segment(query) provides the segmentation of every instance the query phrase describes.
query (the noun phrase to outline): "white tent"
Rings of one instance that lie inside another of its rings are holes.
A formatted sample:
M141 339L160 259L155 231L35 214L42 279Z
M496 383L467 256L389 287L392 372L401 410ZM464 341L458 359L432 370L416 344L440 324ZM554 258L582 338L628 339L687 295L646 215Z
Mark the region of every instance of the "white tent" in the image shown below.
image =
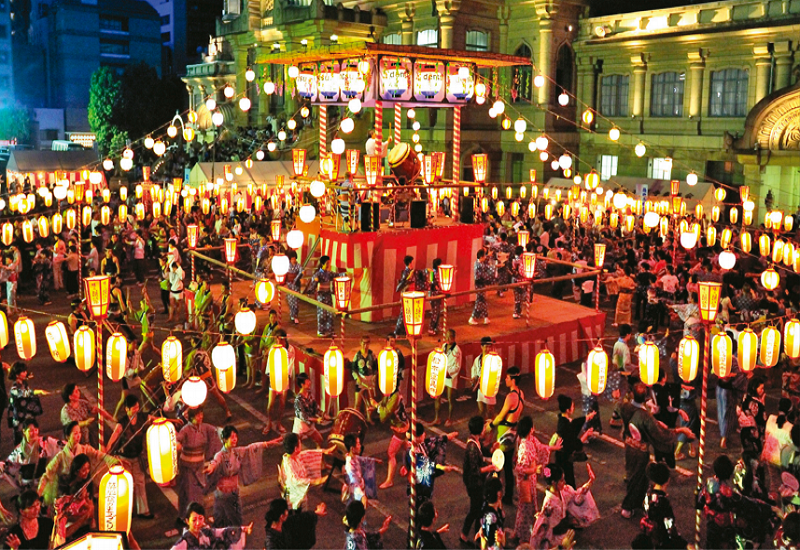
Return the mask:
M636 196L646 193L646 197L656 200L661 199L669 200L671 187L670 180L630 177L615 177L611 180L599 183L605 190L622 191L629 195ZM681 181L679 195L685 199L688 208L693 208L699 201L707 211L716 203L714 196L714 187L711 182L699 181L695 186L689 186L685 181ZM552 188L571 189L575 184L571 179L559 178L551 178L546 185Z
M190 170L188 186L197 187L212 181L216 178L224 178L226 166L233 175L233 180L239 186L245 187L250 184L257 185L266 184L275 185L277 175L284 175L287 185L294 176L292 160L279 160L277 161L253 161L252 168L247 168L244 161L236 162L204 162L198 163ZM319 162L315 160L307 161L309 177L317 174ZM241 175L236 174L237 168L241 168Z

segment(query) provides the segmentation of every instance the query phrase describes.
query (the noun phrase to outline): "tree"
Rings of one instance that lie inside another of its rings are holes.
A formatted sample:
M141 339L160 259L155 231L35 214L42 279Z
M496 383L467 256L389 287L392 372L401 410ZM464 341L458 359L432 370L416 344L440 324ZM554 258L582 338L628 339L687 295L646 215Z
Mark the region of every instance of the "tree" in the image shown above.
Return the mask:
M122 93L120 80L110 67L100 67L92 74L90 86L90 96L88 108L88 118L91 130L96 134L96 141L101 154L105 155L114 147L127 140L127 133L117 124L118 116L117 111L120 105Z
M29 112L24 108L17 106L13 106L0 109L0 140L12 140L16 139L19 142L26 142L30 136L30 119Z
M121 98L118 122L119 126L136 138L143 137L168 123L176 113L182 109L186 89L178 78L160 78L155 68L142 62L126 67L121 78Z

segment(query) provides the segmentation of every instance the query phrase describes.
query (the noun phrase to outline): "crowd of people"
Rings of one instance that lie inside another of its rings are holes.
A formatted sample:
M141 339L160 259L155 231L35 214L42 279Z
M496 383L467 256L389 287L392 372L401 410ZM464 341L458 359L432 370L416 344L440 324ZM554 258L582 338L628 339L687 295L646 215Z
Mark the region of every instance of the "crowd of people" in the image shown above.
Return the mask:
M240 488L262 478L264 449L281 446L280 497L270 500L264 526L267 548L309 548L314 546L316 519L328 513L325 504L309 511L308 492L326 480L334 456L341 451L344 514L343 543L348 549L377 548L392 519L388 516L376 531L364 522L370 502L402 476L417 495L415 539L419 548L445 548L434 491L436 478L457 469L447 461L447 448L458 432L436 435L423 423L412 424L404 399L408 384L404 355L396 343L405 333L401 318L384 344L398 352L398 381L393 392L382 396L377 383L378 361L367 335L348 364L358 390L355 405L367 422L387 423L392 435L386 453L386 479L378 486L375 479L380 460L362 455L365 443L358 434L343 434L344 451L326 442L318 428L333 419L315 400L307 374L296 371L288 330L300 321L298 298L289 298L289 324L285 328L269 305L237 300L226 279L212 292L213 273L203 261L190 275L186 226L194 223L201 227L198 246L217 256L223 238L239 240L238 265L258 277L271 277L271 258L285 252L290 260L288 287L332 305L330 258L323 255L306 281L296 254L271 238L270 221L277 218L290 228L297 202L284 199L258 213L176 208L170 214L102 223L98 212L89 225L25 242L18 219L14 241L5 249L0 281L6 284L5 309L11 319L16 313L19 283L45 306L62 293L72 300L67 325L72 334L83 326L95 327L77 286L80 276L106 274L112 280L107 330L128 336L127 367L115 411L99 411L114 427L106 446L97 446L97 410L73 383L63 386L62 433L55 437L39 434L42 390L31 386L26 362L3 363L10 384L7 406L15 447L2 466L2 476L14 489L16 514L0 507L0 515L11 527L3 539L9 548L44 548L75 539L97 527L97 475L119 463L133 476L136 522L153 519L146 492L146 428L160 415L176 425L180 469L175 484L183 530L173 548L243 548L254 526L243 522ZM601 484L588 462L583 486L576 483L576 463L588 461L585 447L610 428L619 429L625 446L626 493L620 507L623 518L642 517L630 530L634 548L684 548L693 526L677 524L667 488L676 465L697 456L701 375L689 382L679 377L675 348L681 334L707 338L697 305L698 282L717 281L723 284L720 315L714 329L733 336L733 367L728 376L708 375L716 403L720 448L737 448L737 456L720 455L694 503L705 518L705 548L758 547L772 542L786 549L800 544L798 481L800 474L800 361L783 355L777 369L743 370L736 359L735 338L744 327L780 326L800 308L799 276L783 270L779 288L763 289L758 276L769 260L736 248L737 266L726 271L719 266L720 244L709 245L703 232L697 247L687 250L653 232L612 227L604 220L555 217L498 215L490 207L483 245L471 266L477 294L468 324L488 324L493 308L483 288L523 281L522 252L537 253L536 278L575 274L575 281L557 280L549 288L554 297L591 305L597 299L613 308L618 338L612 349L606 391L597 397L588 388L585 363L582 368L580 415L573 398L557 395L558 421L555 434L537 434L517 365L505 369L502 397L485 396L479 387L484 356L494 349L492 337L485 336L473 365L464 365L455 329L442 334L440 302L431 301L429 335L441 335L447 362L444 402L437 400L431 425L453 426L454 401L464 378L477 400L461 467L469 509L459 532L462 545L496 548L518 545L548 549L575 545L575 529L592 529L601 515L591 490ZM242 446L225 395L216 384L210 359L214 346L222 341L234 344L247 391L267 393L265 440ZM184 341L184 376L199 375L225 416L224 426L206 425L203 409L184 407L180 384L163 381L158 345L170 330ZM441 293L437 261L420 267L407 255L394 291L421 290L434 297ZM649 340L657 344L664 367L656 384L645 385L639 376L636 349ZM289 389L270 389L268 351L277 343L289 349ZM242 305L266 310L266 323L247 336L237 333L233 317ZM600 279L578 277L594 266L594 244L606 244L604 273ZM520 319L531 296L527 288L513 287L512 319ZM318 307L317 336L333 334L332 314ZM767 385L778 382L783 396L773 411L765 399ZM289 393L295 408L291 430L281 421ZM155 276L160 287L160 309L150 298L147 282ZM213 514L207 514L203 505L207 493L213 493ZM156 311L167 317L162 327L156 324ZM516 501L514 523L505 518ZM536 492L540 481L546 486L542 500ZM769 229L753 230L753 240Z

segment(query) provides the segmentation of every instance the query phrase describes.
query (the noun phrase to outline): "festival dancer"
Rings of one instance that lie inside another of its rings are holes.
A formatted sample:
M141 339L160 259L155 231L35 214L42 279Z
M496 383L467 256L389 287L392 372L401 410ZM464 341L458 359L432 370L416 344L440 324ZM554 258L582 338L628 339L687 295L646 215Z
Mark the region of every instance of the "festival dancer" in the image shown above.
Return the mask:
M407 291L413 290L414 282L414 275L415 271L413 267L414 258L410 255L406 255L403 260L405 266L400 276L395 292L401 294ZM405 335L405 326L403 316L402 306L396 323L395 334L402 336Z
M278 433L282 434L286 433L286 429L281 423L282 414L285 409L287 390L279 392L270 387L267 408L267 425L262 429L262 434L267 435L273 428L273 419L275 415L274 410L278 409L276 427ZM289 388L294 375L295 353L294 347L289 345L286 331L281 328L277 328L274 334L275 342L281 345L287 350L288 360L288 374ZM269 373L267 360L265 358L265 383L269 381Z
M326 255L320 258L319 267L313 276L305 292L316 291L316 299L320 302L332 306L332 281L341 274L330 272L329 267L330 257ZM333 332L333 315L330 311L317 307L317 337L330 337Z
M293 249L286 253L290 263L289 269L286 275L286 281L285 283L287 288L296 292L300 292L300 286L302 275L302 266L297 260L297 253ZM295 324L299 324L299 301L297 297L288 294L287 299L291 322Z
M320 423L324 417L311 391L311 380L307 373L303 372L297 375L296 383L299 391L296 395L294 404L295 414L293 429L293 433L297 434L301 439L310 437L314 442L317 448L321 447L323 440L322 436L318 430L314 425Z
M485 251L482 249L477 252L477 259L474 265L474 274L475 288L480 289L489 285L494 281L494 271L488 261ZM487 302L485 292L477 292L473 311L468 321L469 325L477 325L482 319L484 324L489 324L489 319Z
M433 336L438 332L440 319L443 306L443 300L430 300L430 327L428 333L429 336ZM431 298L442 294L441 287L441 282L439 277L438 268L442 263L441 258L436 258L433 262L430 272L429 295Z
M178 510L186 510L189 503L202 501L206 484L206 476L204 472L204 464L213 458L220 449L221 443L215 426L204 423L204 412L202 408L196 408L187 410L186 416L189 422L177 433L177 439L179 455L179 472L177 478Z
M360 347L357 351L351 363L353 372L353 376L356 382L356 388L355 409L360 410L362 402L364 406L365 416L368 423L372 424L372 413L374 410L371 403L375 400L376 388L376 375L378 371L378 363L373 351L369 348L370 338L367 333L360 338Z
M393 434L389 444L387 452L388 458L388 466L386 479L379 487L379 489L386 489L394 485L394 477L397 467L397 453L402 450L405 450L408 444L407 439L407 434L410 424L409 418L405 408L404 402L397 386L392 394L384 397L378 407L379 414L382 422L388 420Z
M225 548L231 550L240 550L246 547L246 536L252 533L253 523L243 526L228 526L221 528L212 528L207 526L205 520L206 512L204 507L196 502L192 502L186 507L184 519L187 526L176 543L172 546L170 550L198 550L212 548Z
M518 367L513 366L506 371L505 384L509 390L500 413L490 422L489 427L497 430L497 440L505 456L504 466L505 478L505 493L503 503L508 504L513 504L514 479L513 459L516 448L517 432L516 434L517 423L522 414L524 403L524 395L518 386L520 371Z
M521 282L526 280L524 276L524 265L522 255L524 250L522 246L517 246L514 250L514 257L511 263L511 282L516 283ZM527 287L514 287L513 291L514 299L514 308L512 316L515 319L521 319L522 307L525 297Z
M447 361L445 383L448 406L448 414L444 424L447 428L452 425L453 398L454 386L457 382L458 375L461 369L462 359L462 353L460 348L456 342L456 332L452 329L448 329L446 336L445 344L443 348ZM437 425L440 421L439 415L441 399L434 400L435 416L432 424Z
M472 385L472 391L477 391L478 413L483 417L491 417L496 403L496 397L489 397L485 396L480 388L480 381L484 356L491 351L492 345L492 339L488 336L481 337L481 352L474 360L471 371Z

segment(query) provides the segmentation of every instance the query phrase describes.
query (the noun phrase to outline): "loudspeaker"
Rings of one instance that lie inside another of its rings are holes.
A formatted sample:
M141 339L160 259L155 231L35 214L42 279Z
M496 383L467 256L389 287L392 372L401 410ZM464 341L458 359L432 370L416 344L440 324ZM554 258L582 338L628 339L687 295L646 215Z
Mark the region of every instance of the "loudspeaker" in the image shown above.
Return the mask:
M380 224L379 220L380 212L380 203L368 201L361 203L360 213L360 227L362 232L378 231Z
M410 228L423 228L426 224L426 201L418 200L420 201L412 201L410 208Z
M470 224L474 223L474 197L465 197L461 196L459 200L459 219L460 223Z

